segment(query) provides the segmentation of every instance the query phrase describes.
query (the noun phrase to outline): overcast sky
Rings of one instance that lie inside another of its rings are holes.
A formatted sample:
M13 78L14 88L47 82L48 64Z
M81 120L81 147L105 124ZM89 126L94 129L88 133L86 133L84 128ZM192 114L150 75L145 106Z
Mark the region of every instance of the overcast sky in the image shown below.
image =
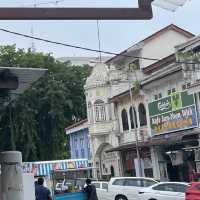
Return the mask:
M100 29L102 50L114 52L118 53L123 50L153 33L166 26L173 23L195 34L200 34L200 10L199 12L200 4L200 0L190 0L186 5L175 12L175 13L154 7L154 16L152 20L142 21L100 21ZM92 48L98 48L97 29L96 21L68 21L0 21L0 28L3 28L26 34L31 34L31 27L33 27L34 32L34 36L56 41ZM51 52L55 57L72 56L98 56L98 54L81 50L58 46L36 41L34 41L35 45L37 51L46 53ZM111 6L117 3L117 7L124 6L132 6L133 2L136 4L137 0L65 0L57 5L58 6L101 6ZM16 44L20 48L27 48L31 47L32 40L5 33L0 31L0 45ZM25 6L34 4L34 0L0 0L0 6ZM43 2L47 2L44 0L40 1L36 0L36 3ZM48 4L45 6L55 6L52 4ZM53 1L55 0L48 0Z

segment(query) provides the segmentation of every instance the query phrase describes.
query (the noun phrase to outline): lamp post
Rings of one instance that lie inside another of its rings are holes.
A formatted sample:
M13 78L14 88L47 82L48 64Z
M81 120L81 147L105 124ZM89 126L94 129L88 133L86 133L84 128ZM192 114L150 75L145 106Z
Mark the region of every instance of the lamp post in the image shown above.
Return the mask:
M141 159L139 149L139 142L137 130L136 124L137 124L135 116L134 108L133 99L132 87L131 80L130 68L131 68L130 64L129 63L128 77L129 87L129 91L131 104L131 108L132 116L135 128L135 132L136 148L137 160L138 160L139 176L142 177L143 175L142 170Z

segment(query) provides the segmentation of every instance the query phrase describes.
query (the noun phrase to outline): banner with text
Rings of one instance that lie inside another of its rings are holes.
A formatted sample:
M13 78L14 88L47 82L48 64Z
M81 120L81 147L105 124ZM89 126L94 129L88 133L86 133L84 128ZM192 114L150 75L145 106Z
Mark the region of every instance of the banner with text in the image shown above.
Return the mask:
M156 135L164 133L174 132L175 131L193 128L198 126L197 118L196 109L195 103L193 95L188 95L186 91L182 92L178 92L174 93L167 97L152 102L148 104L150 120L151 131L152 135Z

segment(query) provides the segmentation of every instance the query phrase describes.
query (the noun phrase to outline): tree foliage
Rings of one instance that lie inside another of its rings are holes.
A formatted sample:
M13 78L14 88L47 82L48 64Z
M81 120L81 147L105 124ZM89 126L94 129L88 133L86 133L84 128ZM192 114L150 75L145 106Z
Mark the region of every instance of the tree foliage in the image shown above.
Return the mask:
M3 114L1 111L0 124L0 150L18 150L22 152L24 161L47 160L62 159L67 158L69 154L68 150L68 142L64 131L65 127L73 123L74 119L79 120L86 117L86 107L83 86L92 69L88 66L73 66L69 63L71 62L61 63L55 60L50 54L46 55L39 53L34 53L30 50L26 51L22 49L18 49L14 46L2 46L0 49L0 66L11 67L45 68L48 69L48 73L38 81L29 89L23 94L18 97L17 100L11 103L5 108Z

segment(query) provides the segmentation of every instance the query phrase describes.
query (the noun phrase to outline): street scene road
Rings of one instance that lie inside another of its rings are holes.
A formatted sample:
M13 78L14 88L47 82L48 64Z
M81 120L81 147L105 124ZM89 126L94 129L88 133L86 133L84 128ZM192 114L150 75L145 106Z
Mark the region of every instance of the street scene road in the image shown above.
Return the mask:
M198 25L200 1L190 0L109 0L105 1L95 0L88 1L72 0L28 0L24 1L14 0L10 1L0 0L0 144L0 200L200 200L200 41L200 30Z

